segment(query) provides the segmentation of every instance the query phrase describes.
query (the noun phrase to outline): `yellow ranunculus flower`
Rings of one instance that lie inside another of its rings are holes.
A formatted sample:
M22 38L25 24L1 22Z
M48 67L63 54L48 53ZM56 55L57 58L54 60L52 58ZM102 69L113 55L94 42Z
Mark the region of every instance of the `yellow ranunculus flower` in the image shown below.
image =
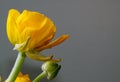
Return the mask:
M29 39L27 47L23 50L27 51L30 50L35 50L39 51L50 48L59 44L65 40L70 36L66 35L63 35L59 37L59 38L52 42L51 41L53 38L55 34L56 30L56 28L54 24L49 18L42 14L37 12L25 10L21 13L18 11L14 9L10 9L8 16L7 23L7 34L10 41L13 45L20 44L24 43L27 39L28 37L31 39Z
M30 79L28 74L23 75L21 72L20 72L17 77L15 81L16 82L32 82Z
M7 34L10 41L15 47L18 51L32 53L30 52L34 52L30 55L29 55L31 58L39 60L38 55L34 56L33 54L35 53L36 55L36 51L39 52L45 49L47 49L57 45L61 43L65 40L68 39L69 35L66 34L61 36L55 40L53 41L51 41L53 38L55 34L56 30L56 26L54 24L49 18L42 14L37 12L25 10L21 13L15 9L10 9L8 14L7 23ZM42 56L43 58L45 57L43 56ZM49 57L48 59L50 59Z

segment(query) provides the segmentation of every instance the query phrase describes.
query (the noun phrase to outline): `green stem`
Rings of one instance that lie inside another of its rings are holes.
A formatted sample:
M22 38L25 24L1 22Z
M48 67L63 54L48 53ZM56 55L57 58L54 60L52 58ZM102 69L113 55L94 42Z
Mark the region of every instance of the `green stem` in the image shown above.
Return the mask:
M43 71L43 72L36 77L32 82L38 82L47 76L47 73Z
M14 65L14 67L13 67L11 72L8 78L5 82L14 82L18 74L19 73L23 63L26 56L25 53L19 52L18 56Z

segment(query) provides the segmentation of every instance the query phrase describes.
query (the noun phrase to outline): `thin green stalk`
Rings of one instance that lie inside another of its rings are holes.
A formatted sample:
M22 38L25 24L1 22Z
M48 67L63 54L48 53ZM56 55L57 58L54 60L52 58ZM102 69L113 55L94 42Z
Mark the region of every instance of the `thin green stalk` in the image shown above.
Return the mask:
M26 56L25 53L19 52L18 56L14 65L14 67L13 67L11 72L7 80L5 81L8 82L14 82L18 74L19 73L23 63Z
M32 82L39 82L48 75L47 74L47 73L43 71L43 72L36 77Z

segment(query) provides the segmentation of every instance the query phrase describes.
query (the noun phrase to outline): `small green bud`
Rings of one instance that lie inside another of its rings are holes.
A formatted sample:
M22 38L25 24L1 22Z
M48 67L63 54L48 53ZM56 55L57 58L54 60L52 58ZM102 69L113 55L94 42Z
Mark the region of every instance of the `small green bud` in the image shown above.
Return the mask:
M54 79L57 75L61 67L61 65L59 65L55 62L51 61L46 61L48 62L43 63L42 68L43 71L47 73L47 78L50 80Z

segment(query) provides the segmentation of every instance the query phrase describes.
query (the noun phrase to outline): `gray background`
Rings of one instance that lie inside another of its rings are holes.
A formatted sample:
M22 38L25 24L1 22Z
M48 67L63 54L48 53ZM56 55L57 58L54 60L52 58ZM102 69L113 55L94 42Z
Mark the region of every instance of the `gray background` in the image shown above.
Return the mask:
M1 0L0 3L0 75L2 75L3 79L6 79L13 65L17 55L17 51L13 51L12 49L13 47L10 43L7 38L6 31L6 21L8 10L12 8L18 9L20 11L26 9L43 13L52 19L55 23L57 27L57 32L55 38L61 35L62 34L66 33L70 34L71 38L62 44L49 50L46 50L42 53L49 54L54 53L56 58L61 56L62 60L61 64L62 68L60 72L57 77L53 80L51 81L47 81L49 80L45 79L41 82L120 82L120 28L120 0ZM21 70L25 73L29 73L31 77L32 78L33 78L42 71L40 69L41 62L31 60L31 59L27 58Z

